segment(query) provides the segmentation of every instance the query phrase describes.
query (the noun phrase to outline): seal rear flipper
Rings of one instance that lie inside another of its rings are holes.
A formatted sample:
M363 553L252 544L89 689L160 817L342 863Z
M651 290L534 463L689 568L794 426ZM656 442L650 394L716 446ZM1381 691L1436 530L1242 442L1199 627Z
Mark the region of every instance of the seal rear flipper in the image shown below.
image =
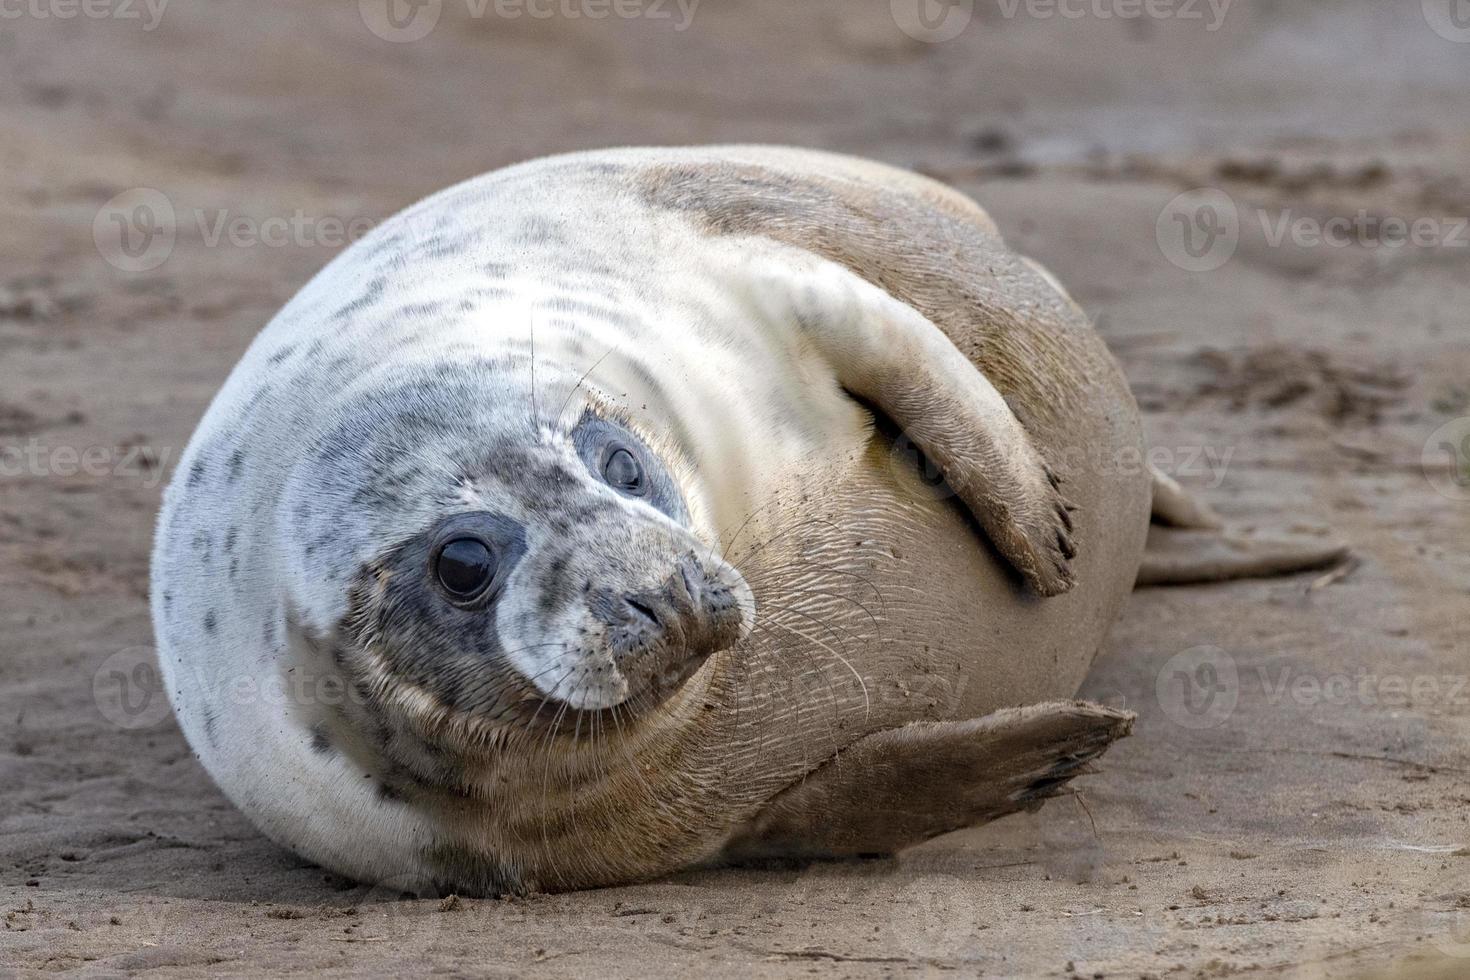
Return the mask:
M1135 586L1197 584L1247 578L1273 577L1326 568L1348 559L1351 549L1339 542L1295 535L1276 535L1245 538L1225 532L1223 522L1210 507L1189 494L1174 479L1150 466L1153 482L1153 523Z
M1135 586L1202 584L1240 579L1275 577L1328 568L1349 559L1350 549L1340 542L1290 535L1239 537L1217 531L1175 530L1154 527L1150 530L1145 554L1136 580Z
M1149 471L1152 482L1152 521L1157 524L1186 529L1219 530L1223 528L1223 522L1209 505L1190 494L1176 481L1153 465L1149 465Z
M1057 702L999 711L981 718L955 722L919 722L864 737L777 796L730 840L721 857L729 863L787 858L829 858L891 853L948 832L983 823L1014 812L1035 808L1079 774L1114 741L1130 733L1133 714L1085 702Z

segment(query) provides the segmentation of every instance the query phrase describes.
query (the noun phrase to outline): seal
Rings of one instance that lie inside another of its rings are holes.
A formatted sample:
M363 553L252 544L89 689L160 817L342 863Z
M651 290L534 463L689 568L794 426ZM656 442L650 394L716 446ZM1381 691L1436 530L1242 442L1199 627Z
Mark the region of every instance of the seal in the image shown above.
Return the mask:
M768 147L615 150L550 158L501 170L440 193L383 224L324 268L264 329L209 408L166 495L153 562L152 606L166 686L188 742L228 797L274 840L343 875L474 895L601 886L729 860L887 853L935 835L1039 804L1130 728L1129 714L1071 701L1142 564L1155 483L1145 468L1092 465L1143 447L1137 410L1123 375L1077 305L1045 270L1008 250L984 211L954 190L908 172L836 155ZM1160 505L1177 524L1211 522L1175 485L1161 488Z

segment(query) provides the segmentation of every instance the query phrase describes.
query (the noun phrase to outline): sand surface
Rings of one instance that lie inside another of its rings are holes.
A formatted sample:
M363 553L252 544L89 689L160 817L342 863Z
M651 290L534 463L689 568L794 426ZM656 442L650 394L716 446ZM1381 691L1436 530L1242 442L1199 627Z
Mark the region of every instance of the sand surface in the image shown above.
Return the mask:
M1036 17L1037 7L981 0L958 38L930 44L900 32L887 2L706 0L688 22L672 0L635 18L469 16L465 0L447 0L431 34L411 43L376 37L356 3L172 1L156 22L142 2L62 20L66 4L40 0L0 16L0 689L0 972L118 974L642 975L1344 976L1419 955L1470 954L1470 498L1448 446L1470 449L1470 42L1428 2L1236 2L1215 31L1204 18ZM212 394L257 330L333 254L344 225L370 223L449 183L525 157L594 145L717 141L784 141L861 153L937 174L979 198L1015 245L1049 264L1093 315L1134 382L1160 462L1241 527L1335 534L1352 542L1361 562L1344 577L1139 591L1126 608L1083 694L1139 712L1138 726L1073 798L882 861L794 870L698 872L653 885L511 901L408 901L328 875L267 843L215 790L148 685L147 550L162 481ZM1169 203L1195 187L1226 193L1239 221L1234 252L1181 249L1195 202ZM137 187L161 193L175 214L171 249L144 222ZM1316 244L1299 230L1337 216L1355 224L1344 243ZM1429 220L1426 240L1393 248L1391 218ZM135 222L128 252L113 215Z

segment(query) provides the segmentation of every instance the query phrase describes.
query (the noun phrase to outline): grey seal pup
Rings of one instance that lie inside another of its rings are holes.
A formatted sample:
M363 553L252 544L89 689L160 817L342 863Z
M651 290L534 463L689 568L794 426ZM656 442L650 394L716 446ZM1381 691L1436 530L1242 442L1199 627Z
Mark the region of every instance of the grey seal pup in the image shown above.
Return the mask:
M229 798L270 838L345 876L471 894L579 888L647 879L683 868L746 859L884 853L1040 803L1130 728L1129 714L1071 700L1139 572L1154 504L1177 523L1210 524L1209 513L1144 468L1092 465L1143 449L1138 412L1123 375L1079 308L1047 271L1008 250L985 212L955 190L905 171L837 155L769 147L611 150L536 160L463 183L397 215L337 257L264 328L206 413L166 496L153 561L152 606L166 686L189 744Z

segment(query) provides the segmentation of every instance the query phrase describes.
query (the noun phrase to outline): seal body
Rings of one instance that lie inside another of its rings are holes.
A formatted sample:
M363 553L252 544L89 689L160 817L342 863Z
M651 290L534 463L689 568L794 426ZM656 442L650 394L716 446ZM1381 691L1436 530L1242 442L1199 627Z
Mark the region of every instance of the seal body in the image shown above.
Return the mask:
M331 263L261 333L207 412L167 495L153 562L153 609L162 669L183 732L220 787L266 834L350 877L478 893L607 885L753 853L844 853L887 849L1035 802L1126 727L1117 717L995 713L1073 696L1139 570L1151 503L1136 408L1118 368L1080 310L1045 271L1006 249L990 220L969 199L923 177L846 157L772 147L610 150L534 161L455 186L393 218ZM885 770L945 761L933 793L968 779L976 793L879 829L832 801L863 797L844 784L813 801L792 788L866 777L830 766L841 752L870 760L874 794ZM972 765L978 757L1021 760L1005 774Z

